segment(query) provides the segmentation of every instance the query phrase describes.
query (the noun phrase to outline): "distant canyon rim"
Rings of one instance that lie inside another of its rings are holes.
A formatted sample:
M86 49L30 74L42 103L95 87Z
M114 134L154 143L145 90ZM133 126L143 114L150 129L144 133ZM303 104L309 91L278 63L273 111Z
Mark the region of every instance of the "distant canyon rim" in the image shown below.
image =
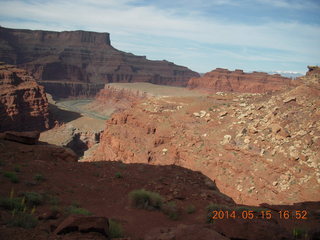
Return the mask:
M229 205L241 204L258 206L303 204L307 202L315 202L314 222L309 227L312 234L320 199L320 67L309 65L307 75L293 79L274 74L259 72L246 73L241 70L216 69L201 76L188 68L166 61L152 61L143 56L138 56L115 49L111 44L109 34L84 31L67 31L63 32L23 30L0 27L0 147L7 146L12 155L16 148L15 161L20 161L24 153L29 160L36 159L29 169L42 169L45 163L52 169L56 168L55 161L71 171L66 173L64 168L59 166L60 175L67 174L74 184L81 178L76 172L72 175L73 168L88 174L83 180L89 185L93 174L102 181L109 177L111 188L119 179L124 182L115 191L117 195L132 188L128 180L122 178L121 171L132 171L140 185L162 193L169 199L174 199L182 206L187 205L184 201L197 198L203 204L215 201L220 204ZM219 239L256 239L257 235L248 236L241 233L231 234L217 223L212 234L221 234ZM63 184L50 172L50 176L58 182L58 187L48 184L68 199L72 198L72 190L68 193L61 191ZM30 147L18 144L37 138L35 133L20 133L29 131L40 131L39 143ZM104 175L111 170L102 166L103 171L95 172L101 162L118 171L117 178ZM276 238L288 233L272 221ZM141 237L146 232L135 230L132 223L126 223L134 235ZM148 179L142 179L144 166L150 169L145 173L154 181L147 184ZM98 212L89 202L99 201L88 197L86 204ZM118 203L128 204L124 196ZM127 215L128 208L122 208L123 213ZM11 158L4 152L2 156L6 159ZM13 165L6 160L7 167ZM6 185L5 190L9 189L12 185ZM187 192L189 188L197 193ZM86 170L78 167L86 165ZM176 236L180 230L175 228ZM162 179L161 174L168 178ZM71 165L75 162L81 165Z

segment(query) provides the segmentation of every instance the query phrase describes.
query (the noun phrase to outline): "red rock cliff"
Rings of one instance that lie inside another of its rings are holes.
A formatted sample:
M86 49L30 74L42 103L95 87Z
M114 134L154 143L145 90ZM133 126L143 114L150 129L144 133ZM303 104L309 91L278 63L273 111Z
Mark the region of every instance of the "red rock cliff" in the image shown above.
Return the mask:
M185 67L179 66L167 61L153 61L147 60L145 56L137 56L117 50L110 45L109 33L101 33L81 31L60 32L21 30L4 28L0 27L0 60L10 64L14 64L28 70L37 80L44 81L62 81L92 83L133 82L148 82L156 84L182 86L186 86L188 81L192 77L198 77L199 75ZM56 94L49 91L49 93Z
M42 130L49 127L49 121L48 102L43 87L39 86L33 78L27 74L25 70L19 69L11 65L5 65L4 63L0 63L0 132L8 130L24 131L27 130Z
M306 80L306 84L280 92L259 94L241 93L226 93L212 94L206 97L168 98L146 98L126 110L116 113L107 121L105 129L101 136L100 145L87 161L99 161L103 160L120 161L127 163L145 163L157 165L167 165L173 164L201 172L214 180L221 191L230 196L237 202L257 204L265 202L275 204L281 202L291 203L305 201L319 201L320 175L319 171L320 141L319 137L320 130L319 113L320 99L320 87L319 82Z
M189 88L203 89L212 92L216 92L220 91L225 92L237 92L260 93L270 91L280 90L292 84L291 79L283 77L278 74L271 75L266 73L261 72L245 73L241 70L230 71L226 69L218 68L206 74L203 77L190 79L188 83Z

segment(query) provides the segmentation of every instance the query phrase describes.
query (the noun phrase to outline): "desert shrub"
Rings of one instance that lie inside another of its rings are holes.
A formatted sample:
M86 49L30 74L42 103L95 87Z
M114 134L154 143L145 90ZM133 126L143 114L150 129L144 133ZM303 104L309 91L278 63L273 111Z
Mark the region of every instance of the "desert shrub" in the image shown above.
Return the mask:
M123 178L122 174L120 172L116 172L115 175L116 178Z
M21 166L19 165L14 165L14 171L16 172L20 172L21 170Z
M189 214L191 214L195 212L195 210L196 210L194 205L191 204L186 207L186 212Z
M162 207L162 212L166 215L171 219L173 220L177 220L178 219L180 214L175 202L169 202L165 204Z
M49 195L48 197L47 195L47 202L52 205L58 205L60 201L58 197L56 196Z
M11 210L22 211L25 207L25 200L22 198L15 197L11 197L9 198L0 198L0 207L5 209L7 210Z
M38 183L45 181L45 177L41 174L39 173L34 176L34 180Z
M124 237L123 228L121 224L116 221L112 219L109 219L109 230L110 238L120 238Z
M161 209L163 201L163 198L157 193L156 193L142 189L138 190L135 190L129 193L129 197L133 206L137 208L152 210L155 209Z
M36 217L31 214L24 212L18 212L14 214L14 216L6 223L10 226L26 228L33 228L37 225L38 221L38 220Z
M210 203L206 208L207 212L207 216L206 220L208 224L209 223L213 222L213 218L212 220L213 215L213 211L221 211L219 210L225 211L230 210L230 208L224 205L212 203Z
M43 196L41 194L34 192L26 192L24 193L23 194L24 198L25 196L26 202L27 204L31 206L36 206L42 204L44 200Z
M298 228L294 228L293 231L293 237L296 239L303 239L301 238L305 239L308 239L308 233L303 229Z
M84 215L89 216L87 215L92 215L92 213L87 210L86 209L75 206L71 205L73 206L70 206L68 207L66 212L68 213L66 214L82 215Z
M5 162L4 161L0 159L0 166L5 166Z
M4 177L8 178L12 183L18 183L19 181L19 179L16 173L14 172L5 172L3 173Z

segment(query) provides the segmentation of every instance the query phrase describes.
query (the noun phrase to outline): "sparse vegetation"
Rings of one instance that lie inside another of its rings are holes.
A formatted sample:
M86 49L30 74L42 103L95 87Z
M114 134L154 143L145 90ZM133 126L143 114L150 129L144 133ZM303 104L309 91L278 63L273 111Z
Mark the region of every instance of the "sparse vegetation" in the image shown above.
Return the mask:
M21 166L19 165L15 165L14 167L14 171L18 173L19 172L21 171Z
M83 208L82 208L72 205L73 206L69 206L66 211L68 215L69 214L80 215L84 215L88 216L93 214L87 210Z
M39 173L34 176L34 180L38 183L45 181L45 177L41 174Z
M0 207L7 210L12 210L16 209L17 211L21 211L23 210L25 206L23 198L11 197L9 198L0 198Z
M121 224L116 221L112 219L110 219L109 222L109 233L111 238L120 238L124 237L123 228Z
M26 197L14 197L14 190L11 190L10 197L8 198L0 198L0 207L1 207L12 212L12 217L6 223L10 226L28 228L32 228L36 226L38 222L38 219L34 216L33 215L35 211L35 210L34 206L31 211L27 209L26 201ZM30 213L27 212L30 211Z
M238 206L233 209L238 212L247 211L252 211L257 212L266 211L270 209L256 207L240 206Z
M7 224L10 226L26 228L33 228L37 225L38 221L38 219L34 216L31 214L24 212L16 212L13 217L9 220Z
M4 177L8 178L12 183L19 183L20 180L19 179L16 173L14 172L5 172L3 173Z
M186 211L189 215L190 214L194 213L196 209L194 205L191 204L186 207Z
M46 197L49 204L54 205L52 206L58 205L60 201L59 202L59 198L56 196L54 196L50 195Z
M293 230L293 234L292 232L294 238L297 239L309 239L308 237L308 233L303 229L298 228L294 228Z
M37 206L43 203L44 199L42 195L38 193L34 192L26 192L22 194L24 195L22 196L26 199L26 203L31 206Z
M120 172L116 172L115 175L116 178L123 178L122 174Z
M177 220L178 219L180 214L175 202L172 201L167 203L162 206L162 212L166 215L171 219L173 220Z
M157 193L152 192L144 190L145 189L141 189L139 190L135 190L129 193L129 197L133 206L137 208L152 210L155 209L161 209L163 202L163 198Z

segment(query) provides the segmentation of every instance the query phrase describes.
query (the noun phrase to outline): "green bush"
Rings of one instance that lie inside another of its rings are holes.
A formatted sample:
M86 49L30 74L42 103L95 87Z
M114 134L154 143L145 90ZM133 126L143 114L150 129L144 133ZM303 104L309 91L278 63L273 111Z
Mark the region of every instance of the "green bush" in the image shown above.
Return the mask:
M9 197L11 198L0 198L0 207L6 209L6 210L10 210L23 211L23 210L25 207L25 199L21 198L11 197L13 198Z
M196 210L194 205L191 204L186 207L186 212L189 214L191 214L195 212L195 210Z
M86 209L75 206L71 206L67 208L67 214L81 215L85 215L88 216L93 214L87 210Z
M109 219L109 230L110 238L120 238L124 237L123 230L123 229L120 223L119 223L112 219Z
M24 198L25 196L26 202L27 204L31 206L37 206L43 203L44 199L42 195L38 193L34 192L26 192L24 193L23 194Z
M308 239L308 234L305 230L298 228L294 228L293 231L293 235L295 239L303 239L301 238L305 239Z
M9 220L7 224L10 226L26 228L33 228L37 225L38 221L38 219L34 216L25 212L16 212L13 217Z
M163 202L163 198L157 193L152 192L144 190L145 189L141 189L139 190L135 190L129 193L129 197L133 206L137 208L145 209L150 210L157 209L161 209Z
M120 172L116 172L115 175L116 178L123 178L122 174Z
M34 176L34 180L38 183L45 181L45 177L41 174L39 173Z
M173 220L177 220L178 219L180 214L179 215L179 210L178 210L175 202L169 202L165 204L162 207L162 212L169 217L169 218Z
M47 195L47 200L49 204L54 205L58 205L60 201L58 197L56 196L49 195L48 197Z
M18 183L19 181L19 179L15 172L6 172L2 175L4 175L4 177L8 178L13 183Z
M16 172L20 172L21 170L21 166L19 165L14 165L14 171Z

